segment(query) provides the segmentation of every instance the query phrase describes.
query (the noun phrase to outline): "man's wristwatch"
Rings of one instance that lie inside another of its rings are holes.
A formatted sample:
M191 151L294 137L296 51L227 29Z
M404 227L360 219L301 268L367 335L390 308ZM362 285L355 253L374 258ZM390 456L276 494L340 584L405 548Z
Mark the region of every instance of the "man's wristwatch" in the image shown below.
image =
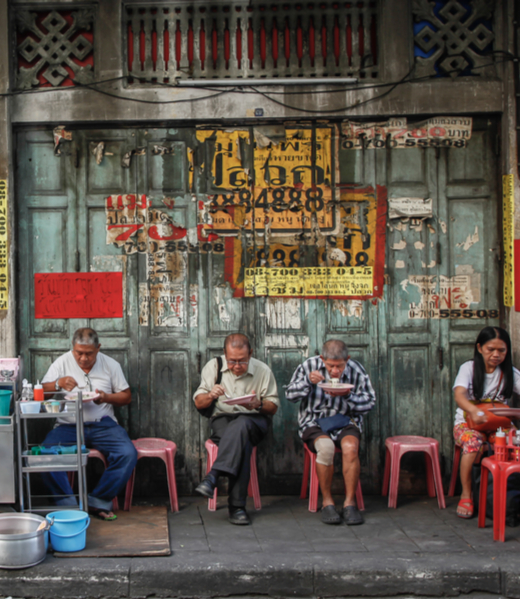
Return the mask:
M59 377L55 382L55 389L56 391L60 391L61 387L60 388L58 381L59 383Z

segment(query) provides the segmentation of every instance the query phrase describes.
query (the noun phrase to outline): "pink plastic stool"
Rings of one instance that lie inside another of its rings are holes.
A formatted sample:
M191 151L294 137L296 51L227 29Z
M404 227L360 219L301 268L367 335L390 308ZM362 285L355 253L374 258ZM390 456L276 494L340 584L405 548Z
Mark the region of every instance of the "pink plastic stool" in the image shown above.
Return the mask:
M261 510L261 500L258 479L256 461L256 445L252 450L250 465L250 479L248 489L248 495L254 499L254 506L256 510ZM207 460L207 465L206 474L210 471L214 462L216 461L218 453L218 447L212 440L208 439L205 444L208 455ZM208 499L208 510L212 511L216 511L217 505L217 489L215 489L213 498Z
M177 447L175 443L161 438L141 438L133 441L135 447L138 455L138 460L144 457L154 457L162 459L166 466L170 503L172 512L179 512L174 463ZM124 510L130 510L132 501L135 479L135 468L126 486L125 501Z
M397 502L399 479L400 464L401 458L405 453L412 451L425 453L425 457L427 476L427 487L429 496L433 497L437 496L439 508L446 509L438 454L438 443L436 439L417 436L394 436L386 439L385 443L386 449L386 455L382 494L383 496L387 495L390 488L388 507L393 508L397 508Z
M453 460L452 471L448 493L448 497L454 496L458 475L460 461L461 451L461 446L456 444L454 450L454 455Z
M96 458L102 460L105 470L107 467L107 463L106 458L100 451L90 448L89 449L89 454L88 459ZM75 472L68 472L68 477L70 485L73 486L75 477ZM119 505L117 495L112 502L112 510L119 510Z
M512 474L520 471L520 463L516 462L502 461L497 461L494 456L484 458L481 462L481 479L479 503L478 527L485 527L487 496L488 478L489 472L493 472L493 537L494 541L505 542L505 521L506 517L507 483L508 477Z
M309 449L306 443L304 443L304 463L302 484L300 498L304 500L307 496L307 491L309 480L309 472L310 474L309 499L309 506L308 510L311 512L317 512L318 503L319 485L316 469L316 454ZM364 511L365 509L360 481L358 481L356 492L356 498L357 506L360 511ZM336 448L334 453L341 453L341 449Z

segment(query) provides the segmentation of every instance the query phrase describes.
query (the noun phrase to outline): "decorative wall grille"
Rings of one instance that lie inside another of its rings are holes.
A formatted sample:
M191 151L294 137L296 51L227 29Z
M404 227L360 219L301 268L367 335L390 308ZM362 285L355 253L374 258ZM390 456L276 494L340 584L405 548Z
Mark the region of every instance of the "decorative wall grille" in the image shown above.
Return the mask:
M88 8L73 11L49 10L42 11L32 10L16 10L15 19L17 68L16 73L16 88L27 89L35 87L47 87L70 86L75 83L89 83L93 78L94 53L93 48L93 25L94 15L93 10Z
M453 77L470 75L489 76L496 75L490 54L493 49L494 34L492 28L495 0L413 0L414 32L414 50L417 76L449 76Z
M313 77L356 77L370 79L378 77L378 26L376 1L337 2L289 2L214 2L192 4L175 2L153 6L129 4L124 7L125 23L126 72L130 83L145 82L173 82L177 78L182 78Z

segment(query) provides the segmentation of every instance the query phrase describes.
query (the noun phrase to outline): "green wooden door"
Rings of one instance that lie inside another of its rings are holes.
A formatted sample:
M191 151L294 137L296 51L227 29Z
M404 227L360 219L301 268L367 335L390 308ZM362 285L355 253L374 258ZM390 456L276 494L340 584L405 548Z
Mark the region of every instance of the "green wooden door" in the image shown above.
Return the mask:
M448 467L451 458L453 406L451 385L459 365L471 357L473 342L482 325L498 323L501 294L499 284L496 167L492 149L493 127L476 121L471 141L465 149L344 150L339 143L328 179L334 196L340 198L343 188L382 189L391 198L433 198L432 217L425 221L387 220L384 294L380 300L326 300L266 297L234 297L229 275L229 261L252 263L265 260L265 230L238 247L231 241L245 235L244 230L216 239L204 237L199 230L200 213L223 187L215 174L217 143L193 127L73 130L73 141L63 142L60 156L55 155L51 131L20 131L17 136L17 161L19 344L30 380L42 377L52 360L70 347L70 337L78 326L91 325L99 331L103 350L121 362L132 389L133 403L119 415L133 438L148 436L169 438L178 444L176 467L180 493L191 493L203 470L208 423L194 410L191 399L203 364L221 351L225 335L239 329L253 338L255 356L271 365L277 378L282 403L268 438L259 451L259 469L263 493L296 493L301 482L302 448L297 433L297 407L285 401L284 389L297 365L320 350L323 341L337 336L348 341L352 356L364 364L370 374L379 400L367 420L361 451L363 485L366 492L379 492L386 436L410 433L438 438ZM33 276L35 272L72 272L77 271L122 271L124 275L124 318L96 320L34 319ZM165 492L164 471L159 465L149 472L142 467L136 494ZM255 173L255 129L241 127L239 138L242 168ZM316 264L317 247L302 235L298 248L299 265ZM363 204L353 202L351 218L363 218ZM329 252L338 241L330 236L319 252ZM95 149L101 141L105 143L102 161L96 161ZM284 137L283 128L273 126L269 138ZM331 127L331 136L335 141L338 129Z

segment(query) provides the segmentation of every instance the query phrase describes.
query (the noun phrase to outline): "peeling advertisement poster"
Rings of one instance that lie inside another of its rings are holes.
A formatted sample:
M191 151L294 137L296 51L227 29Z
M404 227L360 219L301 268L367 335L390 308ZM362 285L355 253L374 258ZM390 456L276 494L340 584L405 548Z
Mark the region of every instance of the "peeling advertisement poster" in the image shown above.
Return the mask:
M411 275L400 283L404 294L419 295L419 300L415 302L410 302L408 314L410 319L443 318L498 318L498 310L472 309L471 305L480 303L480 274L471 275L456 275L452 277L421 275Z
M407 218L431 218L433 214L433 202L432 198L388 198L388 219Z
M206 228L220 234L234 234L242 229L260 231L267 229L278 234L292 234L295 230L312 229L314 216L320 229L332 231L336 228L336 212L332 204L331 179L331 129L318 129L315 133L315 151L313 147L313 131L305 129L286 129L284 142L262 144L254 141L254 186L249 175L249 169L243 159L240 142L249 144L248 131L197 131L197 138L212 143L215 150L212 163L212 174L215 187L223 188L223 192L214 195L209 208L210 219L202 221Z
M406 118L397 118L382 122L374 122L366 123L347 120L342 123L342 135L341 148L355 150L370 149L428 147L443 147L464 148L471 138L472 128L472 117L435 117L423 122L409 125Z
M0 310L8 310L8 252L8 207L7 184L7 180L0 180Z
M245 297L262 296L319 297L350 296L369 296L373 294L373 267L308 267L304 268L257 268L245 270Z
M323 295L349 296L357 298L380 297L383 291L385 252L386 218L386 188L378 186L377 191L370 187L365 188L343 187L339 190L339 200L337 204L338 222L337 235L317 236L313 243L303 243L302 238L295 238L290 242L273 236L266 246L265 239L259 238L255 245L243 245L242 237L225 238L225 270L226 280L235 291L235 298L248 294L261 295L278 295L277 286L261 285L257 284L251 287L251 279L246 293L244 286L246 281L245 273L247 269L279 269L283 267L291 269L299 268L306 256L315 256L316 267L370 267L373 279L371 287L367 287L365 278L361 279L364 285L357 287L348 282L335 288L336 294L314 293L310 288L303 286L303 297L308 291L310 296ZM300 289L301 285L293 284L288 288ZM277 282L284 275L277 272ZM357 275L359 271L354 271L352 275ZM252 272L248 271L250 278ZM327 288L329 292L334 290Z

